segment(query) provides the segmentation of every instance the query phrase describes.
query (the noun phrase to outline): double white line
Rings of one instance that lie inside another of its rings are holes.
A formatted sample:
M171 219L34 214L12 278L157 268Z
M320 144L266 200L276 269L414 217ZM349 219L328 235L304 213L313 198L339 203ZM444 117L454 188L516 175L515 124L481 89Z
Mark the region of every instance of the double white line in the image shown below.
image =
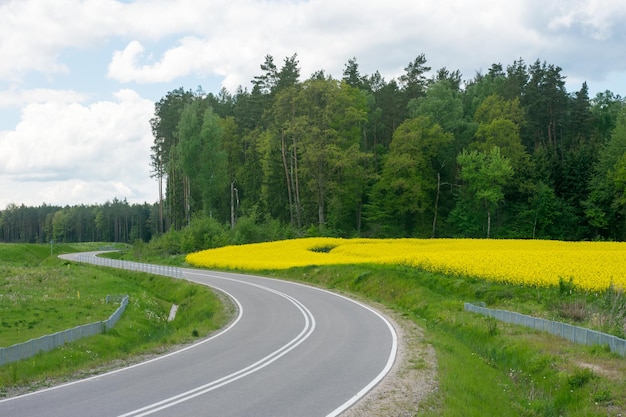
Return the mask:
M236 279L202 273L193 272L186 268L183 273L190 275L208 276L215 278L252 286L275 294L286 299L299 309L305 320L305 324L300 334L288 343L260 360L236 372L188 391L119 416L117 417L135 417L146 416L168 408L217 389L245 377L266 367L303 343L313 332L316 326L314 316L304 305L294 298L286 294L268 287ZM349 298L321 289L313 287L307 287L327 293L354 303L370 311L379 317L388 327L392 337L392 345L389 357L384 369L368 384L336 409L329 413L326 417L336 417L355 403L380 382L392 367L396 357L398 344L397 335L393 326L387 319L378 312L370 307ZM207 342L225 333L236 325L242 316L243 308L235 297L224 290L220 289L230 297L238 307L239 313L236 319L226 328L217 334L198 343L161 357L156 358L143 363L130 366L132 368L176 354ZM93 254L89 256L78 259L78 261L95 263L99 260ZM82 381L75 381L65 385L72 385ZM87 379L95 379L102 376L95 376ZM66 255L66 259L73 259L70 255ZM116 373L128 368L110 372ZM24 394L24 396L38 394L36 393ZM293 283L293 285L304 286L303 284ZM42 391L59 388L54 387ZM7 399L0 402L11 400Z
M253 286L275 294L286 299L294 305L300 311L304 318L305 324L302 330L296 337L286 344L258 361L240 370L218 379L203 385L166 399L127 413L123 414L117 417L140 417L149 415L176 405L212 391L245 377L266 367L285 355L305 341L313 332L315 328L315 320L313 314L300 302L289 295L268 287L239 280L221 277L215 277L222 279ZM240 311L240 316L244 312Z

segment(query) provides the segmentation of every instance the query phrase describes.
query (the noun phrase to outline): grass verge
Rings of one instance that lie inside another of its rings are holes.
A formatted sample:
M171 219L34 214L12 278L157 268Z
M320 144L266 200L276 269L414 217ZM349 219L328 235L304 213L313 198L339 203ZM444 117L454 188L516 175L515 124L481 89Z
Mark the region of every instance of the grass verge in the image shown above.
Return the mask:
M424 402L416 412L418 416L488 416L505 415L528 416L626 416L626 360L609 352L606 348L581 346L548 334L521 327L498 322L493 319L463 311L463 302L483 301L496 308L506 308L540 316L553 316L562 302L569 301L570 291L565 294L558 288L526 288L425 272L414 268L352 265L346 266L296 268L285 271L267 271L262 274L303 281L329 288L356 294L386 305L412 320L424 329L427 340L437 351L439 390ZM587 307L600 309L604 302L599 296L598 305Z
M112 362L126 361L137 355L160 352L166 347L190 342L223 327L231 316L219 297L206 287L184 281L142 273L65 262L55 257L50 258L49 247L43 249L37 245L0 245L0 258L4 261L0 273L0 285L4 285L0 305L1 321L8 324L0 334L0 345L9 346L5 341L19 342L82 324L107 318L118 306L104 304L105 294L130 294L130 302L125 312L114 328L104 334L82 339L46 353L0 367L0 397L25 388L34 389L62 381L78 373L83 376L98 368L108 368ZM172 322L167 321L172 303L179 306L176 317ZM8 319L8 311L18 312L18 320ZM67 246L64 251L86 250L83 246L79 247Z
M611 289L601 294L580 292L564 281L556 288L532 288L493 283L477 279L429 273L414 268L353 265L348 266L295 268L287 271L264 271L262 275L291 279L358 295L386 305L417 324L424 330L425 338L436 350L439 389L415 410L416 416L474 416L511 415L527 417L540 416L626 416L626 360L611 353L603 347L589 347L576 345L556 337L529 329L498 322L493 319L465 312L463 302L483 301L493 308L501 308L552 319L559 319L619 335L624 325L624 294ZM95 364L101 357L88 346L77 346L74 352L63 354L58 363L73 362L77 357L92 355L88 363ZM149 331L135 329L130 336L142 333L149 343L153 336ZM132 356L131 346L120 345L115 348ZM166 264L182 264L182 258L167 258ZM136 311L145 313L149 308L138 306Z

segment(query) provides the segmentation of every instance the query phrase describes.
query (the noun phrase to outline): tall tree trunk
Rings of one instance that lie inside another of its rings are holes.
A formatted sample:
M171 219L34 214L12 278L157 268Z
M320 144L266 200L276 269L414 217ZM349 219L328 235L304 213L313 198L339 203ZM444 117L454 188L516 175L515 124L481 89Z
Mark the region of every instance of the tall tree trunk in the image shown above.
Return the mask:
M432 231L431 238L435 238L436 234L436 226L438 211L438 204L440 193L440 188L441 184L440 179L440 174L441 173L437 172L437 181L436 196L434 204L434 213L432 227Z
M295 208L296 226L299 230L302 227L301 218L300 193L299 195L299 175L298 164L297 141L295 135L292 137L293 145L293 166L294 186Z
M184 213L186 225L190 224L191 211L190 204L190 179L188 175L183 176L184 198Z
M320 194L320 199L318 205L318 216L319 226L323 226L325 223L325 215L324 211L325 211L324 205L323 198Z
M284 130L281 134L281 151L283 166L285 173L285 178L287 185L288 198L289 202L290 224L293 228L294 224L294 212L292 190L292 179L289 172L289 165L287 159L287 153L285 135Z
M231 229L234 229L235 225L235 193L234 180L231 180L231 202L230 206L231 218Z
M159 174L158 178L159 188L159 222L157 230L159 235L163 234L164 230L163 223L163 175Z
M318 196L318 218L319 226L323 226L325 223L325 209L326 187L326 182L324 176L323 165L324 165L323 161L319 161L318 164L317 192Z
M360 200L357 204L356 211L356 228L357 234L361 234L362 216L362 203Z

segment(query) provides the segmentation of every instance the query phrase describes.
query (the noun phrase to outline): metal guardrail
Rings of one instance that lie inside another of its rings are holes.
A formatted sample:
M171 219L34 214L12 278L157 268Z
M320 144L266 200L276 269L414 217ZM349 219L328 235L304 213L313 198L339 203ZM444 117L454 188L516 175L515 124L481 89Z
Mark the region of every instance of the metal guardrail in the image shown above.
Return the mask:
M41 352L46 352L54 349L66 343L71 342L86 337L102 333L107 330L111 329L121 317L127 306L129 301L129 295L121 297L121 304L111 316L106 320L83 325L70 329L41 337L7 347L0 348L0 366L34 356ZM107 296L107 301L109 300L109 296Z
M0 347L0 366L19 360L31 357L42 351L49 351L64 344L81 338L99 334L113 327L124 311L128 302L128 295L121 300L121 305L107 320L84 325L53 334L47 335L8 347ZM148 273L176 278L182 278L182 270L177 267L162 265L156 265L94 256L90 254L81 254L77 257L77 261L103 266Z
M80 254L76 259L80 262L90 263L96 265L147 273L166 276L176 278L182 278L182 270L178 267L163 265L158 265L120 260L84 254Z
M469 303L464 303L464 310L492 317L503 322L520 325L547 332L562 337L578 344L591 345L604 345L609 347L611 351L626 357L626 340L608 334L585 328L564 323L530 316L514 312L503 310L491 309L479 306Z
M99 334L113 327L124 311L128 302L128 295L121 300L121 305L107 320L84 325L53 334L47 335L8 347L0 347L0 366L36 355L40 352L49 351L64 344L81 338ZM162 265L156 265L94 256L90 254L81 254L77 257L77 261L103 266L148 273L176 278L182 278L182 270L177 267Z

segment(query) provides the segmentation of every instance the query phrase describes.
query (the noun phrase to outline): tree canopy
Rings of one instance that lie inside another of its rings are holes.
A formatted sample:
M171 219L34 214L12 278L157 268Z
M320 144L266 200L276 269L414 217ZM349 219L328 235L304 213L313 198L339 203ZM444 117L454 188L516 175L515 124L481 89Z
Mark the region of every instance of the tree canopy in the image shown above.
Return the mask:
M578 91L568 92L560 66L537 60L530 65L519 59L507 66L493 64L486 74L479 73L464 81L459 70L431 69L423 53L407 64L399 78L387 80L378 72L362 74L355 56L348 60L338 80L321 69L302 81L296 53L280 62L267 55L249 89L240 87L233 93L223 89L215 94L181 88L168 92L157 102L151 123L154 140L150 164L159 184L159 202L137 207L119 201L91 207L28 207L12 205L0 212L0 239L4 241L46 241L50 239L145 240L201 223L206 236L218 224L242 230L256 224L271 224L284 235L325 234L341 236L544 238L573 240L594 239L626 239L626 107L624 98L607 90L589 98L589 86L584 82Z

